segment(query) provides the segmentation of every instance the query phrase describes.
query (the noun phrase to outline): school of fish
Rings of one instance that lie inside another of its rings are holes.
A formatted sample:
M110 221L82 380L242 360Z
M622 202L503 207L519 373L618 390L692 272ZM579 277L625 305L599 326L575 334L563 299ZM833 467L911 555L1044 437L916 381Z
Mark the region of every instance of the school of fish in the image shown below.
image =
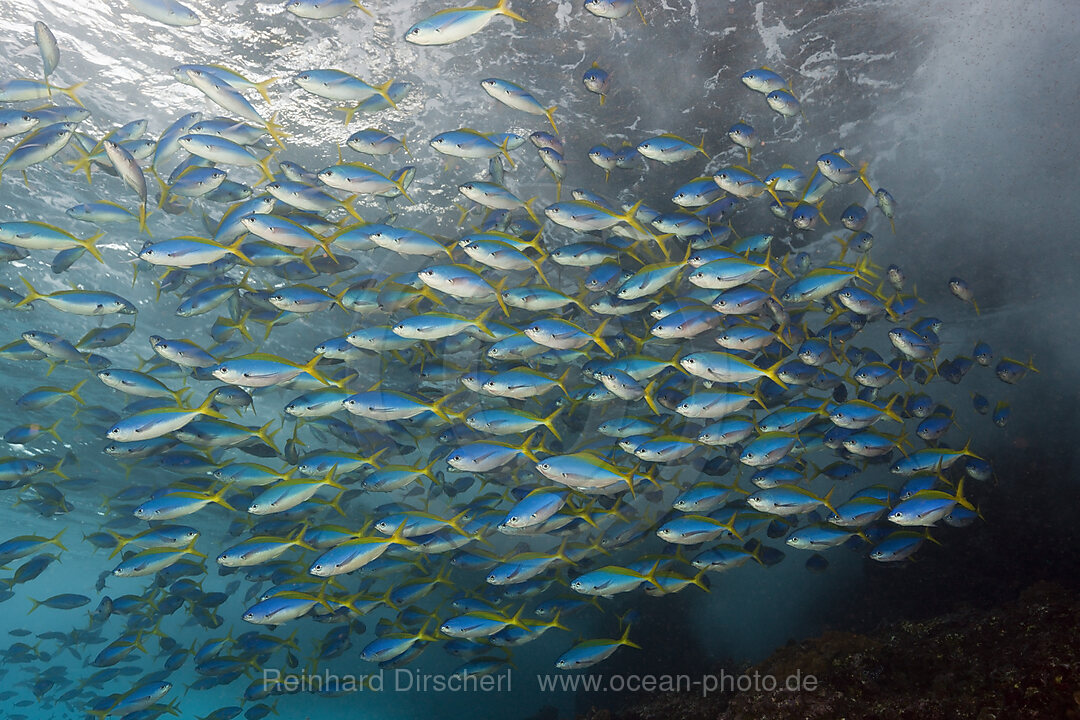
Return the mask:
M330 167L310 167L268 107L276 86L286 83L345 106L347 124L397 106L411 90L407 82L363 80L340 69L311 69L287 79L254 80L212 61L176 66L172 78L203 93L205 106L155 130L138 118L93 136L76 86L54 84L62 52L47 25L35 24L43 73L0 79L0 193L16 208L41 166L68 170L66 182L95 198L50 216L0 216L0 252L8 266L0 297L8 338L0 357L26 377L25 393L7 410L0 484L24 512L57 522L52 536L19 534L0 543L3 601L32 591L34 578L61 574L65 550L80 539L64 531L63 517L93 484L65 443L61 422L91 432L123 490L107 498L99 528L82 539L101 565L98 585L31 601L57 615L57 630L14 641L0 653L9 678L0 696L13 720L44 704L88 717L152 718L183 713L174 673L193 667L195 691L230 686L236 700L208 717L256 720L274 712L274 695L251 668L314 666L342 657L393 668L420 662L423 652L460 656L460 674L494 674L546 632L566 639L554 667L573 671L599 663L632 641L633 615L622 617L606 637L590 637L616 595L709 591L711 577L737 567L797 560L820 572L842 545L884 564L904 561L945 530L980 521L974 496L993 471L955 426L958 412L933 396L970 372L996 372L1004 390L1037 369L979 342L968 355L941 355L942 321L929 314L900 266L879 267L870 260L874 243L903 243L898 201L869 180L867 165L826 144L818 156L762 165L759 132L735 116L696 143L671 133L642 138L635 146L567 148L558 134L558 110L524 88L525 77L475 79L492 99L536 119L532 135L452 127L414 148L386 127L357 129ZM475 179L459 185L458 222L427 233L397 219L424 198L411 189L417 168L394 159L427 152L475 169ZM679 164L686 180L619 204L594 190L561 187L571 154L617 177L620 168ZM521 32L539 31L501 0L494 7L451 8L414 22L400 42L446 46L508 22ZM72 266L131 268L133 282L176 311L170 327L147 327L121 284L48 291L30 261L44 261L59 278ZM795 124L805 111L785 78L764 66L723 81ZM353 0L286 0L288 14L316 23L379 10ZM174 0L129 0L130 11L179 29L201 23L199 12ZM644 22L664 9L624 0L585 0L579 11L620 22ZM838 241L827 262L787 246L790 234L833 231ZM323 321L348 328L311 348L274 340ZM524 199L507 186L519 166L549 173L542 196ZM618 74L594 64L580 80L602 102L617 89ZM160 631L161 620L179 612L202 638L189 646ZM972 408L1004 427L1009 405L975 394ZM948 289L978 314L973 288L954 276ZM739 160L702 176L702 164L734 147ZM57 335L51 321L84 322L83 337ZM186 234L160 236L161 219L186 223ZM66 651L80 660L81 675L54 661ZM240 597L247 608L239 615L221 606Z

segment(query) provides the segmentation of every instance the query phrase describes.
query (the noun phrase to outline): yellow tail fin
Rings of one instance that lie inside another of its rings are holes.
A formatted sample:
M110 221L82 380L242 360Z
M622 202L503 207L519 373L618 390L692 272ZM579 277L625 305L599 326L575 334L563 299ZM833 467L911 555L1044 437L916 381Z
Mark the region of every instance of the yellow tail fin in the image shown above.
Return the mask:
M63 440L56 430L57 427L60 423L63 418L61 418L56 420L53 424L43 430L48 433L54 437L58 442L63 442Z
M140 206L139 215L138 219L140 231L145 233L149 236L153 236L149 230L146 221L149 213L147 211L147 205L144 201Z
M370 17L373 17L372 13L365 7L361 4L360 0L351 0L354 5L359 9Z
M264 126L266 130L272 137L279 148L284 149L285 146L283 140L288 138L288 134L283 132L280 125L276 121L277 114L274 112L269 120L265 122Z
M302 370L321 382L326 385L338 385L329 379L319 371L316 367L323 358L321 355L316 355L302 367Z
M602 336L604 330L611 318L609 317L602 322L591 336L594 343L604 351L609 356L614 357L614 353Z
M66 530L65 528L59 531L56 535L51 538L49 538L48 542L56 546L62 550L67 551L68 549L60 542L60 538Z
M47 296L40 293L36 290L26 278L20 275L20 277L27 290L26 296L15 305L16 308L24 306L37 300L46 298Z
M380 85L374 86L380 96L384 98L392 107L396 109L397 105L395 101L388 92L394 83L395 81L391 79Z
M781 387L782 389L787 390L790 388L780 379L777 373L778 369L789 360L786 358L781 358L777 363L762 371L764 375Z
M85 82L79 82L67 87L54 86L51 88L59 90L70 97L75 103L81 107L85 107L76 95L76 91L85 85Z
M509 9L509 0L500 0L494 9L496 13L504 15L514 20L522 22L528 22L525 18Z
M270 98L266 89L280 78L275 77L271 77L260 82L253 82L252 84L267 104L271 104Z
M105 231L101 231L90 237L84 240L80 240L79 244L83 246L98 262L104 264L104 259L99 250L96 246L96 242L105 235ZM140 221L141 225L145 228L145 215Z
M253 261L242 252L241 247L244 242L247 238L246 234L239 236L232 244L223 246L228 252L250 265L254 265Z
M201 405L192 411L222 420L227 420L226 416L212 407L216 394L212 392L206 398Z
M88 379L85 379L79 382L66 392L74 400L81 405L85 405L86 404L77 391L86 383Z
M565 409L565 405L558 408L542 421L543 425L549 429L556 438L561 442L562 438L560 434L556 429L553 422L558 415Z
M554 112L557 110L557 106L554 105L544 110L544 112L553 128L554 132L558 135L558 130L555 122L553 116Z

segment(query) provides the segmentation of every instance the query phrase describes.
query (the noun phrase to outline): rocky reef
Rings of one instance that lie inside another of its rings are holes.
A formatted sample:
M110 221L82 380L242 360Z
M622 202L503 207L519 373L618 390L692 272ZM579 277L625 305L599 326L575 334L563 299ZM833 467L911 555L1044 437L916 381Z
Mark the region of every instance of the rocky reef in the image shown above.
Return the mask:
M795 673L816 678L816 690L795 692L755 690L704 696L700 693L653 695L636 698L618 710L591 710L583 716L589 720L764 720L773 718L787 720L886 718L893 720L943 720L961 717L982 720L1009 719L1080 718L1080 596L1058 584L1045 582L1032 585L1013 600L988 608L959 610L917 621L906 620L883 625L867 634L829 631L819 637L782 647L763 663L745 670L746 674L787 678Z

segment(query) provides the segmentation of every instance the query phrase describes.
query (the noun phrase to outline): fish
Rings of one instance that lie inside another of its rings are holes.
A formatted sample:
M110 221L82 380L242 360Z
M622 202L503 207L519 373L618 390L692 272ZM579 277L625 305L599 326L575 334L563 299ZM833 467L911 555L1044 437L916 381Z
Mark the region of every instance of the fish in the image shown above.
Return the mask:
M886 188L879 188L873 192L877 206L885 217L889 220L893 234L895 235L895 224L894 220L896 205L896 201Z
M506 210L524 209L536 221L536 217L530 206L532 198L528 201L522 201L504 187L498 184L479 181L471 181L458 186L459 191L469 199L488 208ZM497 238L514 238L504 234L500 236L496 233ZM463 248L466 244L463 239L462 244ZM516 238L512 240L517 244Z
M807 512L823 506L835 513L830 503L832 489L823 497L819 497L810 491L797 486L789 485L780 485L775 487L761 490L747 497L747 504L757 510L782 516Z
M36 21L34 25L35 37L42 59L44 77L47 83L48 78L59 65L60 57L60 52L58 44L54 35L47 25L41 21Z
M440 133L429 141L429 145L437 151L449 156L469 159L488 158L501 154L510 166L514 168L515 164L509 153L509 137L505 138L499 142L485 134L470 128L463 128Z
M169 267L189 268L219 261L227 255L232 255L247 263L253 263L243 251L244 237L239 237L232 244L224 245L205 238L189 236L175 238L152 243L144 247L138 254L139 259L151 264Z
M313 69L299 73L293 77L293 81L302 88L311 93L334 101L361 103L377 95L383 97L391 107L396 107L396 100L388 93L395 81L391 79L380 85L371 85L351 74L336 69Z
M557 659L555 664L556 668L563 670L576 670L592 666L610 657L619 647L624 646L641 649L641 646L628 639L631 628L628 624L620 638L614 640L604 639L598 639L585 641L576 645Z
M167 569L181 561L186 555L191 554L205 558L205 556L193 549L193 544L180 549L161 547L149 548L128 558L116 566L112 571L112 575L119 578L142 577L155 574Z
M777 89L767 93L766 100L769 107L783 117L792 117L796 115L802 114L801 104L795 96L785 89Z
M145 176L132 154L122 145L109 139L104 139L102 143L108 158L128 187L135 191L140 201L140 213L138 217L140 228L144 233L150 234L146 224L147 210L147 186Z
M97 377L107 386L125 393L143 397L160 398L172 398L178 402L181 400L182 392L171 390L158 379L139 371L116 368L110 368L96 373Z
M267 387L287 382L304 373L325 385L335 384L315 368L323 359L319 354L303 364L295 363L285 358L265 353L254 353L243 356L237 357L216 365L211 373L215 378L231 385L239 385L245 387Z
M771 92L789 87L788 82L772 70L766 66L744 72L740 77L740 81L747 87L752 90L766 95Z
M129 4L134 11L157 22L176 27L190 27L201 23L200 17L192 10L176 0L129 0Z
M23 171L26 188L9 182L0 227L0 259L10 271L0 307L14 311L0 359L11 364L6 442L21 446L0 461L0 489L10 490L12 522L56 529L0 542L0 601L22 597L49 627L0 649L11 692L2 705L100 717L265 717L291 701L250 676L253 668L334 669L351 653L381 669L420 673L443 651L456 656L451 677L484 676L537 660L575 671L607 661L622 645L654 650L658 639L634 636L645 599L713 585L719 572L730 591L801 550L807 571L836 573L841 545L856 559L896 563L913 558L942 524L951 535L986 521L977 509L993 497L994 468L974 414L1005 427L1038 369L1008 333L965 346L951 317L905 273L911 249L879 230L882 221L866 202L869 166L824 142L820 121L790 124L831 98L803 105L787 80L768 68L678 80L716 107L708 136L658 98L644 115L611 84L627 63L608 49L669 39L671 23L611 25L640 7L632 0L586 0L579 19L552 5L552 33L500 3L440 10L427 17L378 18L365 40L359 0L284 0L251 25L252 50L273 37L277 53L262 53L258 75L225 66L224 7L142 0L127 4L118 26L166 49L182 41L186 62L132 84L150 92L154 113L127 112L105 83L57 85L87 67L84 42L60 49L50 29L36 23L26 77L0 81L0 138L11 139L0 173ZM744 86L781 116L765 123L712 94ZM553 40L579 52L561 69L534 52ZM366 71L342 62L338 46L375 51ZM896 199L879 186L873 200L895 234ZM598 30L610 37L600 66L580 40ZM81 554L63 533L76 516L84 526ZM327 120L325 133L292 137L284 130ZM859 154L872 160L883 146L862 132ZM949 289L974 307L972 288L957 277ZM481 86L453 84L465 63ZM330 127L327 108L343 111L347 129ZM115 62L141 68L122 43ZM170 692L190 666L185 694ZM552 85L565 69L582 80Z
M192 408L177 406L178 407L147 410L129 417L116 424L106 432L106 437L112 440L122 442L152 439L181 429L200 415L204 414L224 420L225 416L212 408L214 397L211 393L199 406Z
M43 162L57 154L66 147L74 136L76 123L66 122L59 122L38 128L18 142L7 154L0 164L0 178L4 171L21 170L26 181L25 169Z
M995 425L1002 428L1006 426L1011 415L1011 410L1007 402L1001 400L995 407L993 412L992 419Z
M712 177L716 185L722 190L742 199L758 197L764 192L768 192L779 205L783 205L774 188L779 182L778 178L774 179L772 185L767 184L749 171L738 166L733 166L722 169Z
M82 106L76 95L76 91L86 83L77 83L69 87L54 86L45 81L41 81L22 78L0 81L0 102L16 102L40 100L46 100L51 97L52 90L58 90L69 96L77 104Z
M1025 377L1028 372L1040 372L1035 367L1031 358L1026 361L1018 361L1005 357L1000 360L995 367L995 374L1001 381L1010 384L1015 384Z
M372 16L371 12L357 0L288 0L285 5L285 10L299 17L308 19L325 20L340 17L355 9L359 9L367 15Z
M729 138L732 142L746 150L747 158L747 165L751 165L751 155L752 149L760 144L760 140L752 126L744 122L740 121L732 126L727 132Z
M346 141L347 146L357 152L376 156L392 154L400 147L411 155L405 137L399 139L382 130L374 128L369 128L352 133Z
M83 248L101 263L105 262L100 251L95 244L105 235L104 230L88 238L79 238L58 227L37 221L13 221L0 223L0 241L30 250L65 250L75 248Z
M105 291L98 292L75 290L61 291L45 294L40 293L23 277L23 282L27 289L27 295L15 306L17 307L40 300L63 312L79 315L98 316L116 313L136 315L137 310L134 304L121 296Z
M15 137L27 133L36 127L40 122L40 118L22 111L5 109L0 111L0 138L4 138Z
M836 185L853 183L857 180L862 182L870 192L874 192L865 176L865 167L857 167L847 160L845 153L841 147L831 152L822 154L816 161L817 170L827 179Z
M150 681L139 685L124 693L114 700L103 709L94 709L94 713L102 712L106 715L115 715L120 717L152 708L169 693L174 685L166 681Z
M641 10L635 0L585 0L583 4L583 8L592 14L602 18L614 20L624 18L634 9L636 9L643 23L647 23Z
M344 163L326 168L317 173L318 180L328 187L356 194L372 194L379 195L395 190L407 199L412 200L407 192L404 180L395 173L390 176L385 175L377 170L361 163Z
M22 333L22 337L29 346L45 355L65 362L88 363L86 356L79 352L75 346L61 336L41 331L32 330Z
M250 88L257 90L265 102L271 103L268 91L269 86L278 81L278 77L271 77L262 81L254 81L221 64L181 64L172 68L171 73L178 82L194 85L192 78L188 75L188 71L196 71L213 75L236 90L242 90ZM187 124L190 118L195 122L199 122L198 113L180 117L180 124ZM176 124L169 128L166 132L175 132Z
M13 561L36 553L47 548L49 545L53 545L63 551L68 551L60 539L67 528L63 528L57 534L50 538L33 535L18 536L0 543L0 562L6 565Z
M647 158L663 163L673 163L689 159L699 153L708 159L709 155L704 151L704 137L699 145L695 145L688 141L672 134L663 134L642 141L636 147L637 152Z
M273 178L273 174L268 167L269 155L260 158L254 151L229 139L205 134L196 134L190 133L180 137L178 142L181 147L191 153L212 162L218 162L242 166L258 166L263 174L263 178L269 180Z
M979 314L979 307L967 282L958 277L951 277L948 282L949 288L953 295L962 301L971 304L976 313Z
M433 15L412 25L405 33L404 38L407 42L417 45L446 45L459 41L476 33L486 27L495 15L502 15L519 22L525 22L525 18L512 11L509 7L509 0L499 0L495 7L490 8L479 6L463 8L451 8L438 11Z
M605 103L608 95L611 81L611 73L600 67L598 63L594 62L589 69L586 70L582 77L582 82L584 86L588 91L599 95L601 107Z
M72 593L62 593L40 601L31 598L32 605L28 613L32 613L39 607L43 606L55 609L69 610L85 606L90 603L90 598L84 595Z
M925 540L936 542L929 534L929 530L921 532L907 531L895 531L876 544L869 554L870 559L880 562L900 562L908 559L922 546Z
M68 208L66 212L69 217L96 224L121 223L131 222L137 220L136 216L121 205L106 201L93 203L85 203Z
M72 388L66 390L62 388L51 386L44 386L36 388L22 395L15 401L18 406L33 410L40 410L53 405L68 396L81 406L86 404L77 391L89 380L85 379L75 384Z
M534 115L543 115L547 117L554 131L558 135L558 130L553 116L558 106L544 107L533 95L521 87L509 81L497 78L487 78L480 81L481 88L490 96L508 107Z

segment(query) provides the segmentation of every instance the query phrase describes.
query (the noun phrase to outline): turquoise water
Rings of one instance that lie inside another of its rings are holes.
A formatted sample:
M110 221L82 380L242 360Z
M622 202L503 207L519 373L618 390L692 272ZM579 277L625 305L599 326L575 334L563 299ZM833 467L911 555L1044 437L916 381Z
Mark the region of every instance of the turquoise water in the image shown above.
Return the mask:
M921 391L957 412L946 442L1010 468L1015 452L1033 452L1058 459L1066 469L1075 411L1072 407L1075 144L1070 131L1078 102L1071 81L1078 61L1067 52L1076 14L1062 2L1027 5L1021 15L1005 4L814 3L793 11L786 3L640 2L647 25L634 12L615 22L589 15L579 3L514 0L528 23L497 17L478 33L443 47L419 47L403 40L407 28L444 7L431 3L371 2L372 19L356 10L333 20L304 20L287 13L281 3L189 3L202 21L195 27L169 27L113 2L6 2L0 7L0 80L41 77L33 22L43 20L55 35L62 55L52 83L86 83L76 93L92 115L78 126L91 147L111 129L144 118L151 141L179 116L230 114L169 70L179 63L225 64L255 81L277 76L266 104L255 91L243 93L265 119L273 119L288 135L279 149L265 137L258 151L316 172L339 161L367 162L387 175L405 165L416 167L408 192L415 201L361 196L355 211L367 222L388 222L451 241L465 230L458 226L458 184L490 178L488 161L439 155L427 142L456 127L527 135L552 129L545 118L497 104L479 86L483 77L503 77L525 87L554 112L567 162L560 200L584 187L612 201L671 211L670 193L695 176L707 176L746 160L724 133L738 120L752 123L764 144L754 149L751 170L764 174L787 162L810 174L816 157L839 146L897 199L896 234L859 182L829 191L823 211L828 221L808 233L768 213L768 195L749 199L730 222L742 236L769 231L773 258L805 252L816 268L838 258L839 217L848 203L861 202L870 212L874 264L902 266L924 302L907 319L869 323L858 339L890 360L895 353L884 332L925 315L942 320L938 359L968 355L977 340L1039 368L1015 386L976 365L958 386L937 379L889 389L910 395ZM83 537L107 528L128 537L149 527L131 512L160 490L186 481L205 490L209 469L194 472L164 468L161 453L125 465L103 451L109 426L136 411L81 364L3 358L4 429L59 421L60 442L47 435L2 453L50 465L70 454L60 470L18 479L0 496L9 536L53 536L62 530L65 551L36 579L11 585L3 628L10 636L3 694L4 717L79 718L148 682L167 680L180 717L257 716L259 702L243 691L267 672L347 676L379 672L359 652L395 618L415 633L421 625L385 606L351 621L350 645L339 657L316 662L320 639L341 624L304 617L272 629L243 622L242 615L274 582L245 572L221 572L215 556L253 534L287 537L297 523L251 529L256 518L242 511L254 493L230 489L225 496L241 510L211 506L172 521L199 530L207 569L196 571L197 592L168 576L107 577L120 560ZM806 553L755 527L750 535L786 554L774 565L708 573L709 594L694 587L657 599L640 589L602 601L541 638L508 652L484 647L476 655L495 658L489 677L499 685L485 691L418 691L421 675L434 685L467 662L446 652L447 638L439 635L406 672L382 670L382 687L328 697L310 691L276 698L281 717L529 716L549 705L564 717L621 694L543 685L557 658L585 639L618 638L627 624L641 650L622 648L587 674L684 674L694 682L720 668L735 672L790 640L889 614L858 600L881 577L867 546L825 550L826 572L809 572ZM30 312L3 310L4 343L36 329L77 341L91 329L134 321L135 329L121 345L95 351L115 368L157 367L169 388L192 387L184 402L199 402L220 382L180 370L153 353L148 337L186 338L214 352L217 361L260 351L307 363L314 347L363 327L398 322L411 313L349 313L335 306L267 327L246 319L255 343L237 335L215 350L209 332L215 318L268 308L242 295L304 282L336 294L371 275L371 282L445 261L380 248L345 251L356 267L299 281L257 267L218 310L194 317L177 317L180 294L202 277L220 273L237 284L247 269L242 264L187 274L180 289L155 290L165 270L137 262L143 244L186 235L208 236L230 203L199 198L154 211L147 220L152 237L133 223L105 226L99 264L87 253L65 271L54 273L54 251L36 249L5 264L3 284L24 293L23 277L43 294L69 289L113 291L136 304L137 314L101 318L64 312L36 300ZM430 414L400 425L368 425L340 410L335 416L366 434L343 440L331 426L299 423L281 409L302 390L273 387L254 392L254 408L228 420L277 430L274 450L212 452L212 466L254 461L284 470L295 463L284 441L297 435L301 454L320 448L390 449L386 461L423 467L454 448ZM687 459L661 468L662 494L643 480L615 509L632 507L643 538L609 557L588 551L579 566L548 573L556 581L525 601L490 596L509 617L544 600L576 597L557 578L573 579L587 570L644 561L675 549L655 536L677 491L703 479L730 482L738 474L741 489L752 490L748 468L706 478L704 465L720 453L699 445ZM136 193L97 167L89 185L67 162L80 158L69 146L26 173L5 171L0 182L0 221L47 221L85 239L94 226L71 219L64 210L77 204L107 200L135 211ZM529 461L468 487L442 462L441 486L425 478L391 494L356 493L365 471L348 476L344 517L316 506L309 525L338 524L356 532L397 503L447 519L489 493L543 484ZM360 354L344 365L356 372L346 388L360 393L382 378L386 386L431 401L460 387L457 374L497 367L480 359L479 344L436 344L420 355ZM346 126L336 104L306 92L290 80L306 68L340 68L374 84L409 83L396 107L362 114ZM582 403L561 413L561 442L540 428L548 453L568 453L602 440L614 463L632 469L635 462L595 430L605 420L646 411L646 404ZM667 165L640 159L609 177L586 156L592 145L612 148L670 132L696 144L703 137L707 157ZM527 140L506 167L504 184L540 211L556 201L556 185ZM510 496L488 500L472 529L500 556L559 547L560 535L509 537L493 527L513 504ZM429 631L460 612L449 602L460 593L491 593L483 572L448 569L448 581L414 604L431 617ZM738 80L743 71L767 65L789 81L805 115L781 116ZM168 656L228 638L215 657L239 662L245 673L219 686L184 689L220 671L189 658L167 673ZM343 146L353 131L376 126L406 140L413 154L366 158ZM1001 507L1025 495L1017 475L967 481L969 495L982 507ZM368 585L354 575L329 594L369 592L379 596L407 578L434 577L454 549L430 557L424 567ZM89 663L109 642L155 626L112 679ZM598 386L579 370L589 360L604 358L595 344L539 368L555 377L570 365L572 390ZM68 398L40 411L15 402L32 387L77 384L85 407ZM449 405L457 411L515 406L546 417L559 391L544 396L542 403L504 403L465 391ZM590 506L600 527L566 534L570 543L614 536L613 497ZM233 640L250 630L283 640L294 632L298 647L247 655ZM903 482L871 462L857 480L836 482L835 498L846 500L857 488L888 481L895 490ZM444 292L450 311L475 319L488 305L493 317L521 328L541 314L504 315L490 300L485 305L458 302ZM543 261L548 277L567 294L596 301L579 289L587 271ZM971 392L1009 404L1013 413L1006 429L973 411ZM620 355L653 324L641 312L608 325L627 334L614 341ZM605 103L582 86L581 77L595 62L612 72ZM316 551L289 548L278 579L306 575ZM666 359L675 351L717 349L709 334L683 344L652 341L645 348ZM993 514L970 528L942 528L943 548L920 550L948 563L951 541L994 521ZM86 596L87 605L70 610L42 607L29 614L32 601L66 593ZM549 250L586 237L548 220L541 245ZM104 622L87 615L105 598L130 596L131 612L116 612ZM962 275L973 288L981 313L950 295L947 279ZM452 364L446 382L418 381L420 359ZM535 280L531 271L481 270L485 278L522 286ZM230 179L260 190L258 168L221 164ZM639 247L646 261L619 255L622 269L663 261L649 241ZM828 391L800 390L770 401L771 408ZM155 607L175 595L188 593L185 603L165 617ZM820 447L805 458L820 467L841 458ZM158 203L148 158L138 161L149 187L149 207ZM919 562L895 568L918 587ZM568 316L592 331L600 320L572 310ZM835 484L820 477L806 486L821 497ZM912 447L924 448L911 417L905 425ZM50 546L8 563L5 577ZM162 178L186 156L178 153L161 164ZM356 222L340 210L329 213L330 223ZM42 101L0 104L30 112ZM679 577L694 576L686 563L669 568ZM526 434L497 437L519 448ZM199 614L197 600L216 604L213 613ZM480 225L486 213L473 209L467 223ZM683 548L688 559L710 545ZM5 156L21 137L2 141Z

